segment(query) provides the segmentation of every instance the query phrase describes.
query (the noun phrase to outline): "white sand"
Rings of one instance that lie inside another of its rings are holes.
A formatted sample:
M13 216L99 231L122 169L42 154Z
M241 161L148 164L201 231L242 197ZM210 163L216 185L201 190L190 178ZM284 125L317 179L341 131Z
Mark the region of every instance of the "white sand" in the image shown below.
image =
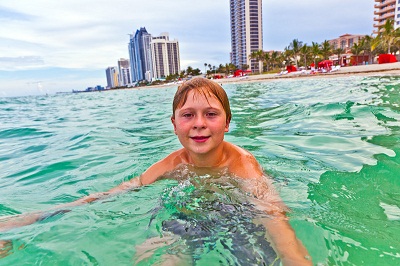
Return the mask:
M243 77L216 79L215 81L220 84L233 83L261 82L272 80L276 80L290 78L328 78L353 75L362 76L387 75L400 75L400 61L395 63L377 64L354 66L341 67L338 71L327 73L311 74L307 74L299 72L294 72L283 75L271 74L256 74ZM135 89L155 88L159 88L167 86L179 86L179 84L162 84L158 85L154 85L143 87L136 87Z
M327 73L310 74L303 73L299 71L290 73L284 75L270 74L250 75L246 77L239 77L214 80L221 84L228 83L257 82L274 79L275 80L285 78L318 78L340 76L357 75L361 76L382 75L400 75L400 61L395 63L377 64L354 66L341 67L338 71Z

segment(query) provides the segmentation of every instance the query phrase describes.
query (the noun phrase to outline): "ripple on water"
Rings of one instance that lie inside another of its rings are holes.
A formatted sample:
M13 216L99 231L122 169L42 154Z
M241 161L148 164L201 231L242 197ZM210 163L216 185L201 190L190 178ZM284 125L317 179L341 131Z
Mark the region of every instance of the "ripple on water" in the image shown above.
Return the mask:
M400 140L400 77L358 77L268 81L270 82L224 85L230 98L233 117L226 139L251 151L257 158L266 172L274 178L274 183L284 200L293 211L289 213L293 228L310 252L315 262L330 265L395 265L400 254L398 216L400 197L399 168ZM122 182L140 174L148 167L180 146L170 121L171 103L176 87L167 88L113 91L98 93L57 95L46 97L27 97L0 99L0 216L48 208L60 203L69 202L93 192L105 191ZM136 257L142 244L162 233L162 222L176 215L200 214L208 208L217 211L210 218L221 217L223 210L219 201L234 201L235 197L219 193L228 187L206 187L203 194L195 191L193 183L178 189L176 181L163 181L129 193L77 208L70 212L53 216L39 223L2 234L2 237L13 239L15 248L12 255L0 260L0 264L11 265L26 264L35 261L44 265L61 264L69 265L82 264L127 265ZM246 226L237 226L251 216L233 217L247 206L231 204L233 212L225 211L232 222L214 227L204 224L210 231L229 227L210 247L203 247L197 259L200 264L208 264L222 258L233 263L227 235L236 230L246 233ZM154 254L149 261L156 263L165 251L150 245ZM181 246L175 246L178 253Z

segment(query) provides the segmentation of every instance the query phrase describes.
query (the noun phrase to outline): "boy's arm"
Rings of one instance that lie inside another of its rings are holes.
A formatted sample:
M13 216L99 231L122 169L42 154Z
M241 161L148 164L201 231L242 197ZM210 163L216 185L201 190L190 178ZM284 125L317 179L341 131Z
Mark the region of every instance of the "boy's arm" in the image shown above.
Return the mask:
M293 229L290 225L286 215L287 207L282 201L278 194L273 187L272 180L264 174L261 167L253 155L246 155L237 160L234 167L232 167L233 173L242 178L242 189L255 197L250 197L250 202L258 209L268 214L268 217L261 217L255 220L256 223L261 224L266 228L266 238L271 242L282 261L283 265L312 265L311 258L306 249L298 238L297 238Z
M68 208L83 205L101 199L128 191L134 188L153 183L168 170L172 170L169 162L170 160L163 159L149 167L143 174L128 181L124 182L117 186L105 192L94 193L69 203L62 204L45 211L40 211L24 214L0 217L0 232L9 230L16 227L20 227L32 224L36 222L59 213L70 212Z
M69 208L82 205L117 194L127 191L133 188L141 186L140 177L137 177L122 183L106 192L94 193L79 199L72 202L67 203L58 205L45 211L39 211L28 213L16 215L0 217L0 232L9 230L13 228L20 227L32 224L36 222L61 213L70 212Z
M89 195L73 202L64 204L55 208L57 209L65 207L70 207L77 206L95 201L106 197L111 196L125 192L141 186L150 184L155 182L160 176L164 175L167 171L171 171L175 165L171 165L169 156L151 166L141 175L124 182L117 186L105 192L95 193Z
M255 220L255 223L263 225L266 229L266 237L274 247L282 261L283 265L312 265L311 257L306 249L298 238L296 237L295 232L289 223L288 217L286 216L287 206L283 203L278 194L274 189L271 180L267 181L263 181L254 187L252 193L255 197L251 201L257 208L267 214L267 217L260 217ZM267 180L267 177L262 178Z

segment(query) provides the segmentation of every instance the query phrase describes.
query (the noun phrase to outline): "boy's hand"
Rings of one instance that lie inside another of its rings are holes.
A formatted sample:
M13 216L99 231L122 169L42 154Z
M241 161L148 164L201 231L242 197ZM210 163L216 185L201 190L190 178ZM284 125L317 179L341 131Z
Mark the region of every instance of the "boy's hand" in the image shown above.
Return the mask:
M13 247L12 242L11 240L0 240L0 258L3 258L11 254L12 252Z

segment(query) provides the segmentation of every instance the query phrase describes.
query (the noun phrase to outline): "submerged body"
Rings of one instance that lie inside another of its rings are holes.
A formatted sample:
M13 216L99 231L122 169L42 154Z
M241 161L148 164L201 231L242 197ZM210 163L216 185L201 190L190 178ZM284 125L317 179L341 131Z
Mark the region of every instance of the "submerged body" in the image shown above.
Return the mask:
M188 264L201 260L210 253L220 254L220 263L243 265L279 265L279 257L270 243L266 239L266 228L261 224L256 224L254 220L269 219L274 218L259 209L251 202L254 197L242 188L250 185L241 179L222 171L213 175L198 175L187 166L182 166L173 174L169 175L168 179L178 179L178 185L165 189L161 197L160 206L154 209L154 218L152 222L158 228L162 228L161 233L165 238L171 235L179 237L167 245L167 254L174 254L179 257L184 257L183 259Z
M127 191L140 186L150 184L160 179L172 176L178 171L185 168L199 176L206 174L222 173L231 176L240 183L239 189L249 195L248 202L252 207L265 215L247 217L256 229L261 225L265 230L260 237L269 241L282 260L284 265L310 265L311 261L305 248L297 238L285 215L286 210L279 197L273 188L271 180L265 177L261 167L253 155L245 150L233 144L224 141L224 134L229 131L231 116L229 102L225 92L217 83L200 78L196 78L185 83L180 87L175 95L173 105L173 113L171 120L176 134L183 147L153 165L141 175L126 182L104 193L92 194L76 201L59 206L53 209L58 210L91 202L107 196ZM42 212L38 212L6 220L4 224L0 223L0 230L3 230L32 223L46 217ZM186 229L186 223L192 220L178 221L164 224L165 230L182 235L182 238L190 238L190 234L182 233L181 226ZM231 212L235 212L235 207L226 209L229 205L223 205L219 215L224 215L230 219L234 217ZM218 181L210 178L210 187L218 188ZM195 227L191 227L193 232L199 231ZM246 204L245 200L238 204Z

